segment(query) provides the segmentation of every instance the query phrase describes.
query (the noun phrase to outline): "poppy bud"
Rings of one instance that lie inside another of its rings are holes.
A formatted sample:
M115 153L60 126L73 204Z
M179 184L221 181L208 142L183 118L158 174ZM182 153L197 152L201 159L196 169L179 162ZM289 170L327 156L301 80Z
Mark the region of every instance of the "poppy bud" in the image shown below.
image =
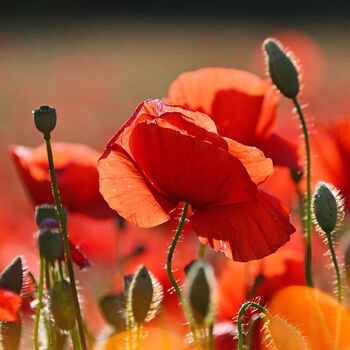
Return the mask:
M0 276L0 288L12 291L15 293L20 294L22 290L23 282L23 269L22 260L20 256L18 256L4 269Z
M124 296L121 292L120 294L114 293L109 293L102 298L99 303L101 311L102 311L103 315L107 322L113 326L116 332L120 332L126 330L126 319L125 300Z
M49 136L51 132L52 131L53 131L56 125L56 118L57 120L56 112L55 108L49 106L43 105L33 111L34 117L34 121L36 128L44 134L44 136Z
M21 333L22 329L21 320L18 321L20 322L1 322L0 327L0 339L1 349L8 350L18 350L20 345L21 337Z
M157 313L163 296L161 287L159 283L148 271L145 266L141 265L133 277L126 295L127 301L127 310L132 313L132 316L135 323L141 323L151 320Z
M269 72L271 78L273 82L285 97L290 98L295 98L299 92L299 82L297 69L291 59L284 52L275 40L269 38L264 41L263 46L266 53L267 57Z
M59 222L59 219L57 211L56 206L51 204L41 204L43 205L36 206L35 209L35 219L38 227L40 228L44 226L44 221L47 219L52 219L58 222ZM65 210L64 211L65 222L67 223L67 214Z
M52 288L49 293L50 297L49 299L50 307L53 316L57 327L62 330L72 330L75 326L75 313L73 305L74 305L72 293L70 283L65 280L61 281L55 281Z
M209 324L213 323L214 319L212 303L212 297L211 284L213 280L213 273L211 268L208 264L203 261L198 260L192 263L189 270L187 274L188 280L188 292L187 290L189 304L195 321L197 325L203 325L206 320Z
M39 250L41 256L50 261L53 261L61 258L63 250L63 247L61 235L59 232L47 229L40 229L37 236L38 240Z
M336 227L341 225L343 220L344 214L344 206L343 199L339 196L339 191L335 189L330 185L324 182L318 182L312 201L312 205L314 221L317 226L321 230L326 233L330 233L334 231Z

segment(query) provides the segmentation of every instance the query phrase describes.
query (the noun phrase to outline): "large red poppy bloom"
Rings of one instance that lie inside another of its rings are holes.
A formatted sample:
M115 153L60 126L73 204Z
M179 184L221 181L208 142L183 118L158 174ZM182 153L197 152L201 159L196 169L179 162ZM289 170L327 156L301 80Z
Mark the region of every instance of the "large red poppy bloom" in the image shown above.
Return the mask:
M245 261L261 258L273 252L287 241L294 228L289 221L289 210L277 199L258 189L257 185L265 180L273 171L272 163L258 148L246 146L217 134L214 122L205 114L178 106L170 106L158 100L150 100L140 104L133 115L109 142L99 161L98 168L100 175L100 191L110 206L126 219L142 227L153 227L169 220L170 214L180 202L188 202L193 209L189 220L202 242L236 260Z
M72 211L82 213L97 218L101 218L116 215L114 211L110 209L99 192L98 177L97 166L98 152L84 145L67 143L52 143L52 147L58 185L63 206ZM35 205L39 205L45 203L55 203L52 193L45 144L33 149L28 147L13 145L9 147L9 152L16 167L28 191L31 198Z
M204 112L214 120L219 134L247 145L255 146L262 150L266 156L271 158L275 165L287 166L294 169L298 168L296 152L296 146L273 132L279 98L275 90L270 82L262 80L257 76L245 71L233 69L213 67L200 69L196 71L182 73L169 87L167 103L182 105Z

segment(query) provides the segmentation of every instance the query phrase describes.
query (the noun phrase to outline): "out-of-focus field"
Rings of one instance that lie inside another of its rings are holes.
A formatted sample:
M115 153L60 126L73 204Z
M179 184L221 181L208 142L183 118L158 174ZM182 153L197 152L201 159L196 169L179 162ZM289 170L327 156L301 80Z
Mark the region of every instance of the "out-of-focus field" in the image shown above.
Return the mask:
M316 75L312 80L314 85L305 85L305 94L311 96L310 111L313 119L342 115L350 112L350 57L349 26L345 24L316 23L300 24L286 28L276 24L229 23L186 21L123 19L71 22L50 21L43 19L42 24L14 23L2 28L0 34L0 124L1 132L0 147L1 207L12 207L14 212L19 213L19 221L24 210L33 213L7 154L7 146L14 143L30 146L40 145L41 137L33 125L31 110L43 104L55 106L58 113L58 125L53 134L54 140L84 143L102 152L107 141L113 135L141 101L148 98L160 98L166 96L169 84L182 72L206 66L221 66L245 69L263 76L263 58L260 48L263 39L285 30L296 30L306 33L319 44L317 62L309 62L309 67L317 66Z

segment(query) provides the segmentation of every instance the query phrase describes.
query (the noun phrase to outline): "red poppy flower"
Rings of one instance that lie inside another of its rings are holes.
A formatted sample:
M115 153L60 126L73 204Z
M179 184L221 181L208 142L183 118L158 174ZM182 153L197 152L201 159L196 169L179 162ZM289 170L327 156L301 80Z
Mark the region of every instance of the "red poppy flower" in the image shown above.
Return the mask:
M14 322L18 320L18 312L20 308L21 304L21 298L19 294L13 292L8 290L0 289L0 321L7 322Z
M196 71L181 74L169 87L167 102L186 106L204 112L214 120L219 134L247 145L255 146L262 150L264 154L272 159L275 165L287 166L291 168L298 168L295 145L279 136L273 132L279 98L270 82L262 80L255 75L248 72L240 70L214 67L200 69Z
M96 164L98 157L97 152L84 145L65 143L53 143L52 147L57 179L62 203L69 210L82 213L97 218L101 218L116 215L108 206L99 193L98 184L98 175ZM52 192L45 145L42 145L34 149L27 147L13 145L9 147L9 152L22 179L35 205L46 203L54 203Z
M110 141L99 161L98 168L100 175L100 191L110 206L126 219L142 227L153 227L169 220L170 214L180 202L186 201L192 206L192 213L189 220L203 243L210 245L217 251L221 251L235 260L244 261L261 258L273 252L287 241L294 228L289 221L289 211L280 201L259 189L257 185L265 180L273 171L272 163L258 148L246 146L217 134L214 122L205 114L186 108L168 105L158 100L149 100L139 105L134 114Z

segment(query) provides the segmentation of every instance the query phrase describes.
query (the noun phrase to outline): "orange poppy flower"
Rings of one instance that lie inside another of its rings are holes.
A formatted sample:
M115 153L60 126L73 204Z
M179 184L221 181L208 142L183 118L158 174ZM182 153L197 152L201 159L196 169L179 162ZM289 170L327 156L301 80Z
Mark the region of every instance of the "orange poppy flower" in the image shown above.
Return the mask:
M52 143L52 147L58 185L63 206L69 210L82 213L97 218L101 218L116 215L108 206L99 193L98 184L98 174L96 166L98 155L96 151L84 145L65 143ZM33 149L28 147L13 145L9 147L9 152L21 178L25 185L35 205L46 203L54 203L52 192L45 144Z
M275 165L287 166L291 168L299 168L296 153L296 146L272 132L275 122L279 97L270 82L262 80L257 76L245 71L233 69L213 67L200 69L196 71L183 73L170 85L166 102L174 104L183 105L204 112L214 120L219 134L247 145L255 146L262 150L266 156L271 158Z
M189 220L202 242L236 260L245 261L261 258L273 252L287 241L295 229L289 222L289 210L280 201L259 189L257 185L265 180L273 171L272 163L258 148L246 146L217 134L214 122L205 114L186 108L168 105L158 100L150 100L140 104L133 115L109 142L99 161L98 168L100 175L100 191L110 206L126 219L142 227L152 227L170 220L170 214L180 202L186 201L191 205L192 213Z
M21 298L19 294L13 292L8 290L0 289L0 321L7 322L13 322L18 321L18 312L20 308L21 304Z
M346 309L338 303L336 299L319 290L303 286L292 286L283 289L276 293L269 304L268 309L272 315L278 315L289 322L288 323L298 330L305 341L308 350L329 349L350 349L350 315Z

